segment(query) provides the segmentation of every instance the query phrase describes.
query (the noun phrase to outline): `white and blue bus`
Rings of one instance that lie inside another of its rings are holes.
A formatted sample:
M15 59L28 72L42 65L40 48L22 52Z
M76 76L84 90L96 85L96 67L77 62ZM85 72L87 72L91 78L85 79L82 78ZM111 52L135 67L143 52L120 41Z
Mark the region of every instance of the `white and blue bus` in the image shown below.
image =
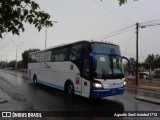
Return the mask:
M104 42L88 41L80 41L74 43L63 45L58 46L46 49L41 51L35 52L29 54L28 73L29 79L33 81L34 83L38 83L66 91L67 93L71 95L75 94L89 98L100 98L108 96L112 96L122 94L124 93L124 72L122 63L122 59L119 46L109 43Z

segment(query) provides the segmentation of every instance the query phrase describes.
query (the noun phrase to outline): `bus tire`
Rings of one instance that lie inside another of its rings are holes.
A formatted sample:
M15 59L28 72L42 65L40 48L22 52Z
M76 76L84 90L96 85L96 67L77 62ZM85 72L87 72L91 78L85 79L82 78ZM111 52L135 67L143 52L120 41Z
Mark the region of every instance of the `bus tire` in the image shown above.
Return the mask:
M35 74L33 77L33 83L36 84L37 84L37 76Z
M67 94L71 96L74 95L74 87L72 83L66 83L65 89Z

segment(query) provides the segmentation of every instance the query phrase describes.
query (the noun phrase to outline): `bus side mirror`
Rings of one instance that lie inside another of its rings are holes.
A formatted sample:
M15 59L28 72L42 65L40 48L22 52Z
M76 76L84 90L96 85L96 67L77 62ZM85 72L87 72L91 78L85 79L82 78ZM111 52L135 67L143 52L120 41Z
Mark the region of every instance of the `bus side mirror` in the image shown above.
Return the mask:
M128 67L130 70L131 66L131 61L126 57L122 56L122 60L123 59L127 60L128 64Z
M94 70L96 70L97 66L97 60L94 54L92 53L90 53L90 55L92 62L93 66L92 64Z

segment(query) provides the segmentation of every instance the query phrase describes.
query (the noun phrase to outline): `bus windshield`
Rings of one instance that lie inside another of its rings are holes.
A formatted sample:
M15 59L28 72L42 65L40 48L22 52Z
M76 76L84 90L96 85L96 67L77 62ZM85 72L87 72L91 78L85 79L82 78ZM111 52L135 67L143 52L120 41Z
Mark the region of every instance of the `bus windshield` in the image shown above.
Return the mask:
M92 45L93 49L92 49L95 56L97 60L97 67L95 71L94 72L94 78L101 79L116 79L123 78L124 76L122 64L122 60L120 54L119 46L109 44L105 43L104 44L102 43L95 43Z
M96 54L95 57L96 55L97 63L97 67L95 71L94 70L95 74L94 72L95 76L94 77L98 79L115 79L122 78L125 76L123 75L122 62L121 57L117 56L113 56L107 55Z

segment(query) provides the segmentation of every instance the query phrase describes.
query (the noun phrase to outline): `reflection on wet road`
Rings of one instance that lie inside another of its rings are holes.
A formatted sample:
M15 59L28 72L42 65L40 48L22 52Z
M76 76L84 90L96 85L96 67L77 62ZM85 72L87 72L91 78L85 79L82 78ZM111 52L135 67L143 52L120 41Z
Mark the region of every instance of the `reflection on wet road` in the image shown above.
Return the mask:
M0 70L0 87L9 95L14 99L18 101L28 101L32 106L32 110L41 111L79 111L83 112L88 111L107 111L105 112L116 111L122 112L127 111L158 111L160 110L160 106L144 102L139 101L135 99L134 100L135 94L135 89L126 88L126 91L124 95L122 95L110 97L103 98L103 99L98 101L92 100L78 96L71 97L66 95L63 91L52 88L42 85L35 85L25 77L27 76L23 74L18 72L16 73L11 71L9 72ZM116 117L111 119L118 119L137 120L137 118L133 117L129 117L119 118ZM94 117L89 119L106 119L104 118L99 118ZM146 117L142 117L138 119L146 120ZM57 118L60 119L71 119L69 118ZM9 84L8 88L4 83ZM153 118L153 119L157 120L159 119L157 118ZM24 110L28 111L29 110L25 108Z

